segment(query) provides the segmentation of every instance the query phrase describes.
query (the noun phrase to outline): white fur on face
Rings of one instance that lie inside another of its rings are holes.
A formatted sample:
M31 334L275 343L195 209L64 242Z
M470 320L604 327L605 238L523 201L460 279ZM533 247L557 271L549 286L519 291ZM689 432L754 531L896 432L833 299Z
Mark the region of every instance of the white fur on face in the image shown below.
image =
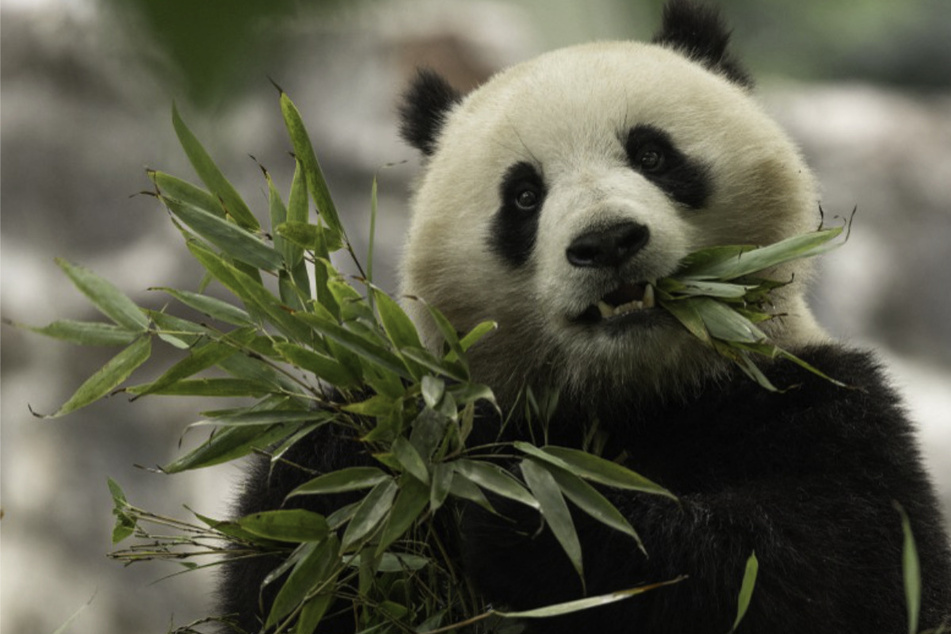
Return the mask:
M792 144L743 89L668 50L652 45L619 42L594 44L555 51L499 74L451 111L414 199L414 214L403 261L404 293L422 297L443 311L461 332L485 320L497 320L500 329L472 351L473 374L505 397L529 382L551 383L583 392L593 385L637 391L666 391L718 370L711 356L676 323L660 319L632 325L622 333L574 321L585 309L621 283L650 281L673 273L682 257L696 249L717 244L766 244L816 228L819 218L812 176ZM640 124L666 131L679 151L706 168L712 191L701 209L680 204L630 167L623 147L627 132ZM533 249L527 263L515 267L489 248L494 218L501 205L499 185L508 168L519 161L533 165L548 186ZM574 267L566 257L567 246L583 232L629 220L649 227L650 241L621 271ZM804 270L796 270L796 282L777 296L776 310L790 316L773 324L773 335L788 346L803 342L819 333L802 300ZM420 307L408 302L430 345L438 345L439 336ZM793 270L776 272L786 278Z

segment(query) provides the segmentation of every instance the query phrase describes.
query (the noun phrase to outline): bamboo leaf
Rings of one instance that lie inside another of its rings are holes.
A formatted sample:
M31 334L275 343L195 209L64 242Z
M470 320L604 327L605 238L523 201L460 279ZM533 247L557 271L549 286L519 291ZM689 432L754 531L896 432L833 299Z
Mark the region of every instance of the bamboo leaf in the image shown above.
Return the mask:
M684 274L698 278L729 280L753 274L798 259L820 255L836 248L838 244L829 244L842 233L844 227L834 227L791 237L767 246L745 250L735 256L692 266Z
M94 346L112 346L127 345L140 336L141 332L131 331L121 326L99 322L87 322L68 320L58 320L44 327L36 327L17 325L19 327L24 327L33 332L79 345Z
M329 535L329 528L325 518L319 514L300 509L266 511L252 514L239 519L238 523L241 528L257 536L276 541L289 542L316 542L324 540Z
M314 313L302 312L296 316L320 334L331 339L363 359L403 378L410 379L411 377L403 362L394 354L385 348L358 335L346 329L334 322L328 320Z
M289 615L311 594L317 589L330 587L337 574L334 570L339 559L339 543L334 535L321 542L307 544L304 548L304 554L298 562L276 596L267 617L265 629L269 629ZM314 620L316 615L309 612L307 620Z
M288 342L276 343L275 348L284 359L298 367L312 373L317 377L337 387L346 388L357 384L359 377L355 376L348 368L333 358Z
M237 426L224 428L213 435L208 441L174 461L162 467L162 471L170 474L212 466L232 461L245 456L255 451L265 451L269 447L294 431L294 425L286 424L266 424L254 426Z
M239 194L214 163L210 156L181 118L177 108L173 105L172 119L174 128L181 144L190 162L198 175L214 196L219 199L229 215L236 220L239 225L253 231L258 230L260 226L256 219Z
M149 327L149 320L140 308L127 296L117 289L114 285L85 268L74 265L63 259L57 258L56 262L81 292L89 298L96 308L122 328L139 333L147 331Z
M540 512L568 557L584 586L584 577L581 546L570 512L559 487L551 474L542 462L527 458L521 462L522 474L533 496L540 506Z
M398 489L396 482L389 477L373 488L358 506L344 533L341 549L346 552L371 533L389 513Z
M375 487L393 478L377 467L349 467L319 476L298 487L288 494L287 498L295 497L301 495L317 495L355 491Z
M706 344L712 346L712 341L710 333L708 332L701 315L692 300L674 300L670 301L661 299L658 303L672 315L693 335Z
M299 320L295 316L255 279L225 261L219 256L195 240L189 240L187 245L189 249L210 274L242 300L246 307L255 309L266 315L274 326L280 328L283 333L300 341L306 342L312 339L312 334L309 328Z
M767 340L766 335L749 320L727 306L715 300L703 297L698 297L689 300L700 316L707 330L714 338L729 342L752 343L760 343Z
M206 369L214 366L238 352L238 346L246 346L254 336L256 331L252 326L230 334L220 341L212 341L192 349L187 357L175 364L160 377L150 384L136 386L128 390L140 397L166 388Z
M329 411L316 410L312 411L279 409L273 410L239 409L241 410L229 410L224 413L206 413L207 417L193 424L193 426L212 425L223 427L257 427L263 425L286 423L308 423L318 421L331 421L335 415Z
M746 613L750 603L755 585L758 569L758 561L754 551L747 561L738 600L738 606L737 615L730 632L734 632L739 625ZM914 634L914 632L909 633Z
M332 252L342 248L341 236L328 228L304 222L296 222L286 221L276 226L276 234L299 249L311 251L319 253L325 251Z
M321 594L312 599L309 599L302 609L296 625L295 634L314 634L318 625L336 598L333 593Z
M209 192L181 179L159 171L149 170L148 175L155 185L160 196L164 196L186 202L214 215L225 218L226 214L221 202L218 198Z
M409 347L422 348L423 346L419 338L418 331L413 323L397 302L379 289L371 288L380 320L392 344L397 348Z
M399 492L394 503L376 550L376 555L386 557L385 550L395 541L401 538L420 517L430 501L430 488L414 477L405 477L400 480ZM401 566L412 562L400 561ZM380 569L385 572L382 562Z
M908 622L908 634L917 634L921 604L921 582L920 563L910 520L905 510L899 503L895 502L894 506L900 515L904 539L902 557L902 565Z
M415 447L403 436L397 436L393 442L391 448L392 454L402 468L408 473L423 483L428 485L430 481L429 471L426 463L420 455Z
M299 112L296 107L287 95L281 91L280 104L286 126L293 145L296 157L300 161L309 191L314 200L318 213L331 231L334 238L331 243L344 238L345 234L311 142Z
M259 269L272 271L282 267L283 257L279 252L252 233L236 224L183 201L160 196L160 199L170 211L204 239L221 249L231 257Z
M165 396L196 396L225 398L242 397L248 397L259 398L271 393L275 389L272 385L257 381L233 378L203 378L201 379L181 380L157 389L153 388L149 390L149 394ZM128 387L124 390L129 394L138 395L142 393L138 390L150 387L150 385Z
M651 584L635 588L543 607L525 611L509 612L493 611L504 618L546 618L565 615L587 609L611 604L662 587L683 581L687 577L678 577L669 581Z
M540 509L540 504L511 473L496 465L478 460L459 459L453 463L455 472L462 477L483 488L496 494L521 503L537 510Z
M431 511L435 513L436 510L441 507L450 493L452 484L454 477L454 463L443 463L436 464L433 471L432 482L430 490L430 505Z
M607 498L586 482L572 473L551 465L547 468L554 478L564 495L585 513L605 525L629 536L635 540L641 552L647 555L646 550L638 534L629 522Z
M101 399L109 394L130 376L134 370L147 361L151 353L151 337L143 336L115 356L81 385L60 409L53 414L43 418L56 418L61 417Z
M165 292L186 305L212 318L231 325L240 326L247 326L253 323L247 312L225 301L202 294L165 287L157 287L149 290L157 290Z
M566 470L580 477L612 487L660 495L676 500L674 495L660 486L621 465L579 450L555 446L547 446L540 448L525 442L515 442L515 447L533 457Z

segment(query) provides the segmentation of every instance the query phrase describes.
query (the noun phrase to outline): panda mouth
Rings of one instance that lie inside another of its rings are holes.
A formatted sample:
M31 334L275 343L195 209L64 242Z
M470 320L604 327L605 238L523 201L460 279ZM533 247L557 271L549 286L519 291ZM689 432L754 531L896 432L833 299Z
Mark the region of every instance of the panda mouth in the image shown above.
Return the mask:
M615 319L631 314L654 308L656 305L653 285L649 282L642 282L638 283L623 283L590 306L578 316L577 321L592 324Z

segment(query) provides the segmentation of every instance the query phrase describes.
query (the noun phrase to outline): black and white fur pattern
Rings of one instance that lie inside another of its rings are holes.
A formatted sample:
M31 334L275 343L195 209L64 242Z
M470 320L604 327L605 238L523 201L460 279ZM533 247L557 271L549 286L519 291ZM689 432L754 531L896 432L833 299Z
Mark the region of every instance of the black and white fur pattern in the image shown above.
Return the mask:
M609 434L604 453L670 489L680 501L627 492L607 493L643 538L649 558L628 538L577 515L589 595L689 575L684 582L606 607L530 624L535 633L723 633L730 630L746 559L755 551L761 567L753 601L738 633L890 633L907 631L901 562L902 531L895 501L907 509L922 564L922 628L936 627L951 615L951 558L938 507L901 404L869 354L839 347L818 327L803 299L809 265L798 263L774 272L778 279L794 279L774 297L778 318L766 325L773 339L853 388L839 388L783 361L762 368L780 386L799 386L784 393L769 393L714 357L662 311L650 308L646 283L672 273L683 256L708 244L769 243L818 227L816 183L795 146L752 98L750 77L728 52L729 36L716 12L682 0L670 0L654 43L604 42L558 50L505 71L465 97L432 72L421 72L402 105L403 136L426 156L404 256L402 290L436 305L463 331L488 318L500 328L472 350L472 371L509 406L524 386L560 391L560 405L548 427L554 443L580 447L583 429L594 420ZM581 597L581 583L536 513L505 508L513 522L466 507L461 548L464 571L495 606L524 609ZM260 583L269 565L234 562L223 586L224 607L253 632ZM288 490L310 476L279 464L272 473L260 465L245 490L239 512L280 507ZM323 472L359 461L348 442L323 431L293 448L286 460ZM439 347L439 335L424 309L407 301L430 346ZM338 620L320 631L352 631L352 625ZM487 430L499 423L488 413L478 424Z

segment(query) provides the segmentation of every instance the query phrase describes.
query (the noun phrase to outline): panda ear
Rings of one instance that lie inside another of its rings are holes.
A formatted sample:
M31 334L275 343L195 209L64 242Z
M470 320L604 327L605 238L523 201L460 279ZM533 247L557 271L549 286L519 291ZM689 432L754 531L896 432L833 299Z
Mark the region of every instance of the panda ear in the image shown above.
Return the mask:
M427 156L434 154L438 136L445 122L448 111L461 100L461 95L442 77L432 70L420 69L404 95L398 111L401 119L400 133L403 139Z
M731 34L717 9L687 0L668 0L664 8L661 28L654 36L653 43L678 51L688 58L701 64L713 71L721 74L733 82L747 89L751 89L755 83L742 65L734 59L728 48Z

